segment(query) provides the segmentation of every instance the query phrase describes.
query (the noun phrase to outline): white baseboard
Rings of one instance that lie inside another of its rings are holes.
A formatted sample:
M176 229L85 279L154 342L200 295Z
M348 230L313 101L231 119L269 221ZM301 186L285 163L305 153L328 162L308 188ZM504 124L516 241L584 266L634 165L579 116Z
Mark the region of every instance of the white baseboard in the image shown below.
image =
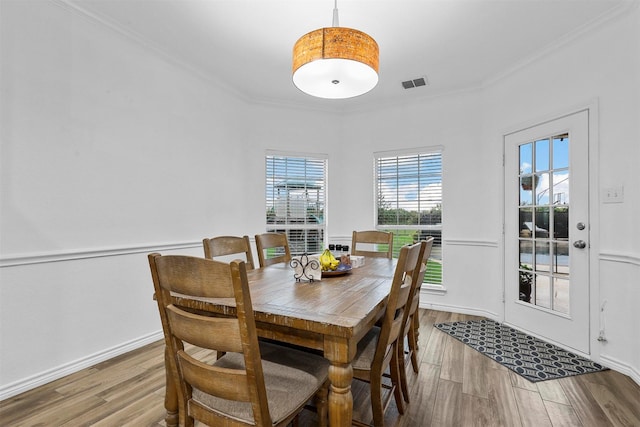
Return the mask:
M443 304L439 304L429 303L421 301L420 308L429 309L448 312L471 315L485 317L498 322L502 321L499 314L492 312L475 308Z
M636 384L640 385L640 372L637 368L621 362L614 358L609 357L605 355L600 355L599 362L600 364L630 377Z
M0 387L0 401L30 390L48 383L81 370L95 365L99 363L157 341L163 338L163 332L159 331L105 350L51 369L21 380Z

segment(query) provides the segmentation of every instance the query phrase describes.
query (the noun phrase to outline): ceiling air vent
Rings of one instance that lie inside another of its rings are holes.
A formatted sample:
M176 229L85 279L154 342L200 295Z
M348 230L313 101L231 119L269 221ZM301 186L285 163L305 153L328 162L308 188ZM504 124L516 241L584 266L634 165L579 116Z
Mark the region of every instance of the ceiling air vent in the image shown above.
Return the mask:
M426 77L422 77L411 80L409 80L402 82L403 89L408 89L422 86L426 86L428 83L428 81Z

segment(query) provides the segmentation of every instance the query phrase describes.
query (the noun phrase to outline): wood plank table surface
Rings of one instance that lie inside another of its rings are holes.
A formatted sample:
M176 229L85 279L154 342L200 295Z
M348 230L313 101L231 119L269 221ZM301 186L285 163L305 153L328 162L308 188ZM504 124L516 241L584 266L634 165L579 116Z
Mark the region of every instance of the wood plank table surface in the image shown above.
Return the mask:
M396 261L383 258L367 258L363 266L352 269L350 273L341 276L323 277L321 281L311 282L295 282L294 271L288 264L279 264L247 272L255 318L259 336L302 346L321 351L331 363L329 371L329 426L350 426L352 421L353 397L351 393L352 371L351 363L356 353L357 343L382 315L390 289ZM219 315L232 313L235 309L235 299L185 299L175 295L174 304ZM175 385L168 379L172 376L167 375L167 388L165 402L167 413L167 426L178 425L178 407Z

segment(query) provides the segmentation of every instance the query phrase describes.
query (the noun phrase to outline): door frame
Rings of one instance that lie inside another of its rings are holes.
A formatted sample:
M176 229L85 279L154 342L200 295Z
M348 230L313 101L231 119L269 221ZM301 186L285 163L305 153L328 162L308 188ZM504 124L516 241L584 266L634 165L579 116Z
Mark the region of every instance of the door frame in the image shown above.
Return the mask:
M593 99L516 125L508 127L501 132L502 148L501 209L502 215L501 259L502 279L502 293L501 322L509 326L514 326L505 322L506 310L506 300L505 296L507 279L506 270L505 202L506 194L505 174L506 170L505 159L505 142L507 135L583 111L587 111L588 119L588 174L589 178L588 205L590 233L589 274L589 354L581 353L571 349L571 351L599 362L601 348L598 344L598 336L602 327L600 313L601 306L599 276L599 257L600 249L599 228L600 220L599 215L600 197L598 152L599 154L599 115L598 98ZM563 348L563 343L553 342L530 331L522 330L531 335L544 339Z

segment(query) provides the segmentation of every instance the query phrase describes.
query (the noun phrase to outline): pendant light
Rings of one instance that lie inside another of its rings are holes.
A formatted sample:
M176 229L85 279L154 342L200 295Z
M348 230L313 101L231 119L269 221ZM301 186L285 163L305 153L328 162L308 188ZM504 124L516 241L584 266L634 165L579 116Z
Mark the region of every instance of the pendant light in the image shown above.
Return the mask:
M312 96L330 99L341 99L355 97L368 92L376 86L378 81L379 57L379 50L376 41L366 33L353 29L339 26L338 17L337 0L335 0L333 12L333 26L329 28L322 28L303 35L295 44L293 50L293 83L300 90Z

